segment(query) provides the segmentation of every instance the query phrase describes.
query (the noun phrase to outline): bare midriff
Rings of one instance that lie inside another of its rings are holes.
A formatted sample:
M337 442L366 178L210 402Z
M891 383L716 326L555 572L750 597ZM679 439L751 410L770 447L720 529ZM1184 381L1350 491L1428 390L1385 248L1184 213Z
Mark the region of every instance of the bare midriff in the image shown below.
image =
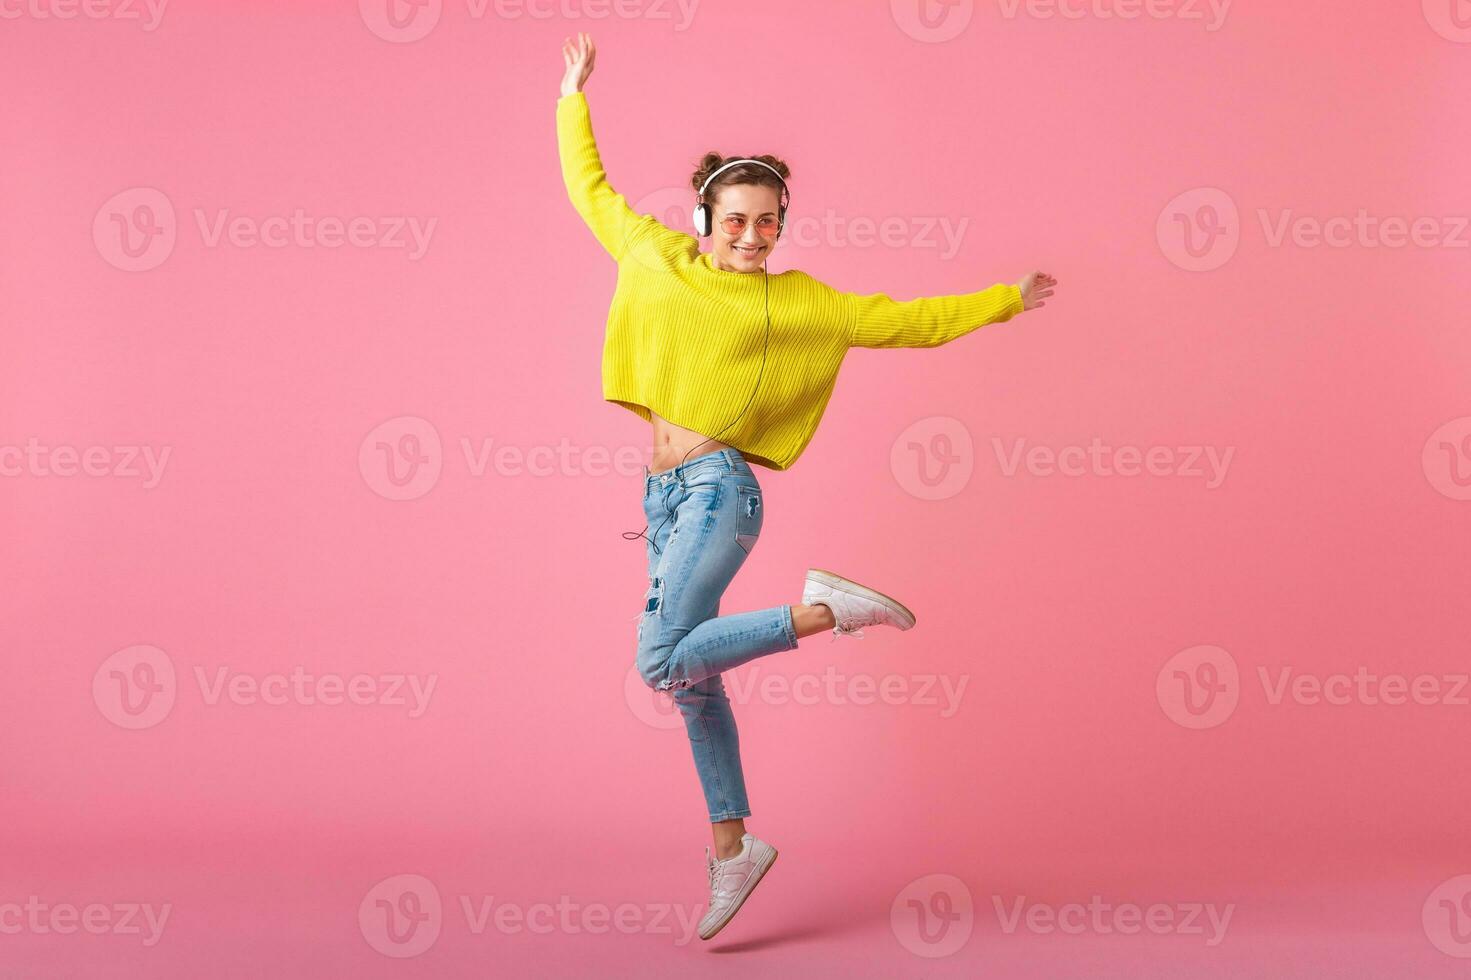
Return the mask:
M688 452L690 461L723 448L730 448L727 444L672 423L650 410L653 427L653 451L650 473L658 473L671 469L684 461Z

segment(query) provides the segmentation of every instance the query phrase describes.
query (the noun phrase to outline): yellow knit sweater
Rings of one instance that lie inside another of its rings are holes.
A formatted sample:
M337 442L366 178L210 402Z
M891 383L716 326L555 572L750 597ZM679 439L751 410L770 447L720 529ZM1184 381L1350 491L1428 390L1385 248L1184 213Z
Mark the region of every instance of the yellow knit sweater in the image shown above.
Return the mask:
M617 282L606 326L602 364L603 397L649 420L651 410L662 418L738 448L751 463L787 470L810 442L833 391L841 363L850 347L936 347L989 323L1007 320L1024 309L1020 291L1015 284L997 284L979 292L897 301L884 294L860 295L840 292L795 269L769 276L716 269L696 237L671 229L652 216L636 214L607 181L596 146L584 93L561 96L557 103L557 128L562 172L569 198L598 241L618 264ZM767 333L765 288L770 287L770 337L763 371L762 358Z

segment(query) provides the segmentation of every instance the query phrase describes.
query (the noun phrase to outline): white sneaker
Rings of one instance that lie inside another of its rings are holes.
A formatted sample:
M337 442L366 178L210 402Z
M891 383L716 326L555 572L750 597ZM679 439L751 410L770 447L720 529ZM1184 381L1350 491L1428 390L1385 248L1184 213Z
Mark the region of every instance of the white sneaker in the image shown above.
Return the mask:
M699 924L699 935L702 940L709 940L730 921L779 855L776 849L748 832L742 836L742 852L727 859L716 861L706 846L707 869L710 877L711 895L707 911Z
M901 630L908 630L915 625L916 619L913 613L895 599L826 570L813 568L808 570L802 600L804 605L825 604L832 610L836 623L832 631L834 635L850 635L862 638L862 627L883 624L891 625Z

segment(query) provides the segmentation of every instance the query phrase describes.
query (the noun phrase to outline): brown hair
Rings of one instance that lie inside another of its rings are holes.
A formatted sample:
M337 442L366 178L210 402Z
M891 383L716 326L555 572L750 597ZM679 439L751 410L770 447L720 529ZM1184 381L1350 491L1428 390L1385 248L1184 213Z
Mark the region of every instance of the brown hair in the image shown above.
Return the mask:
M780 202L784 185L772 172L764 167L743 162L720 173L705 191L704 202L713 204L719 190L724 187L739 184L766 186L776 190ZM697 193L710 175L728 161L739 159L753 159L766 163L776 170L784 180L789 179L790 171L785 162L770 154L746 157L726 157L717 152L712 151L706 153L698 163L691 180L692 186Z

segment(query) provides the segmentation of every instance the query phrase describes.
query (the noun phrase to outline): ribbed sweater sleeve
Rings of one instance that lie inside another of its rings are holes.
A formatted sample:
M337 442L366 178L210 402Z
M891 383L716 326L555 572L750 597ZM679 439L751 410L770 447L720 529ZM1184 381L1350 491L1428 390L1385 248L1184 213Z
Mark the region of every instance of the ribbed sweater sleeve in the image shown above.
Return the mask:
M602 165L591 126L589 111L584 92L559 97L556 107L556 120L561 170L570 201L603 247L616 260L620 260L634 236L641 232L645 216L639 215L630 208L624 196L610 186Z
M848 293L840 294L849 312L849 347L889 348L906 347L937 347L989 323L1005 321L1024 310L1020 289L1014 284L998 284L976 292L898 301L883 293L863 295Z

